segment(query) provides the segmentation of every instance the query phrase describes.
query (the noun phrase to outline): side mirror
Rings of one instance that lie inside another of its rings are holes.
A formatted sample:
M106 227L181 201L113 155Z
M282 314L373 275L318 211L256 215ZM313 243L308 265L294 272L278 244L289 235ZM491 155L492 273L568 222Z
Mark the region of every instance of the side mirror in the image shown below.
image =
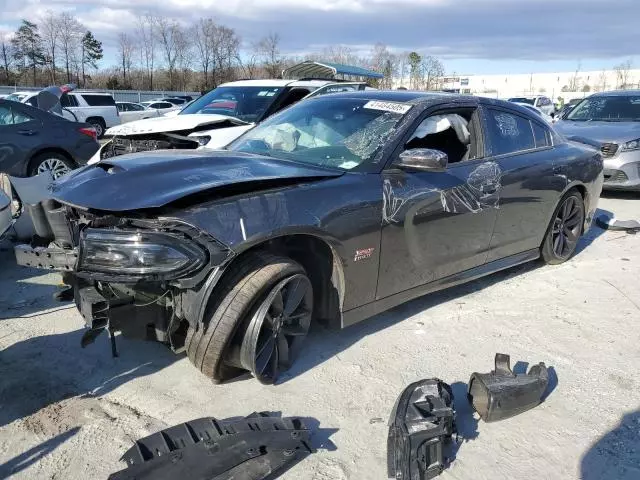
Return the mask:
M406 150L400 154L398 162L394 165L401 169L424 171L430 171L441 172L446 170L448 163L448 158L447 154L439 150L420 148Z

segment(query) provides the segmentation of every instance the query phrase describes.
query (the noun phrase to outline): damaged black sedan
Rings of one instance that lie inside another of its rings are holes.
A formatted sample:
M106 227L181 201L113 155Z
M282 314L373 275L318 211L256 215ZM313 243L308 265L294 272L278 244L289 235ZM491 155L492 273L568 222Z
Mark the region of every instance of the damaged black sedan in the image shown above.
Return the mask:
M600 152L568 142L534 114L516 105L501 101L445 94L365 91L325 96L301 102L261 123L220 152L166 151L121 156L78 170L51 185L50 199L31 206L38 233L32 244L15 247L20 264L63 270L87 325L86 343L102 330L164 342L177 352L184 351L196 367L216 382L249 371L263 383L273 383L288 366L315 320L343 328L410 299L541 257L549 265L569 260L593 218L603 181Z

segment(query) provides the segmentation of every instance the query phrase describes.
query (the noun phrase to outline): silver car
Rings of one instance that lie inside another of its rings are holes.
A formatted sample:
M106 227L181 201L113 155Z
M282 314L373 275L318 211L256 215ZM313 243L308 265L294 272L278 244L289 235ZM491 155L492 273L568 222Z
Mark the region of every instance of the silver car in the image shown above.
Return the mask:
M604 161L604 188L612 190L640 190L640 89L606 92L594 94L583 100L564 116L555 126L556 130L572 140L591 145L601 151Z

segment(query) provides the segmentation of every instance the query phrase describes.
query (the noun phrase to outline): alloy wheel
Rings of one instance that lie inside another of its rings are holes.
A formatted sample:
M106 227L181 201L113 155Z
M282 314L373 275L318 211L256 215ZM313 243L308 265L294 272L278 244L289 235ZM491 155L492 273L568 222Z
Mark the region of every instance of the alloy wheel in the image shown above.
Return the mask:
M242 367L250 371L262 384L271 384L275 382L280 371L284 371L289 367L292 354L306 337L310 326L313 306L313 294L310 280L304 274L296 274L279 282L271 291L260 305L251 320L243 338L240 355Z
M71 168L63 161L59 159L55 158L49 158L41 162L37 169L37 174L43 173L47 171L51 172L53 179L57 179L71 171Z
M568 196L564 202L558 210L552 229L552 244L554 254L559 258L564 258L570 256L574 249L579 239L584 215L580 204L575 196Z

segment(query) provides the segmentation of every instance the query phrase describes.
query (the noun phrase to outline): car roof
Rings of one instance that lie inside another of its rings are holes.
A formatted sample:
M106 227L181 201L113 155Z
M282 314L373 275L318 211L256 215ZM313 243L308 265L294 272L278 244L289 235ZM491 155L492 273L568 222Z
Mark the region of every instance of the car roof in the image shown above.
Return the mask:
M624 96L636 96L640 95L640 90L637 89L633 90L621 90L601 92L595 93L589 96L593 97L614 96L626 97Z
M274 88L278 87L297 86L305 86L320 87L328 84L337 83L345 83L337 80L327 79L289 80L291 79L262 79L260 80L240 80L221 84L220 87L236 86L257 87L270 87Z
M401 90L365 90L363 91L340 92L320 96L315 98L355 98L371 100L390 101L415 104L426 102L430 103L437 100L472 99L477 102L478 97L441 92L432 92Z

